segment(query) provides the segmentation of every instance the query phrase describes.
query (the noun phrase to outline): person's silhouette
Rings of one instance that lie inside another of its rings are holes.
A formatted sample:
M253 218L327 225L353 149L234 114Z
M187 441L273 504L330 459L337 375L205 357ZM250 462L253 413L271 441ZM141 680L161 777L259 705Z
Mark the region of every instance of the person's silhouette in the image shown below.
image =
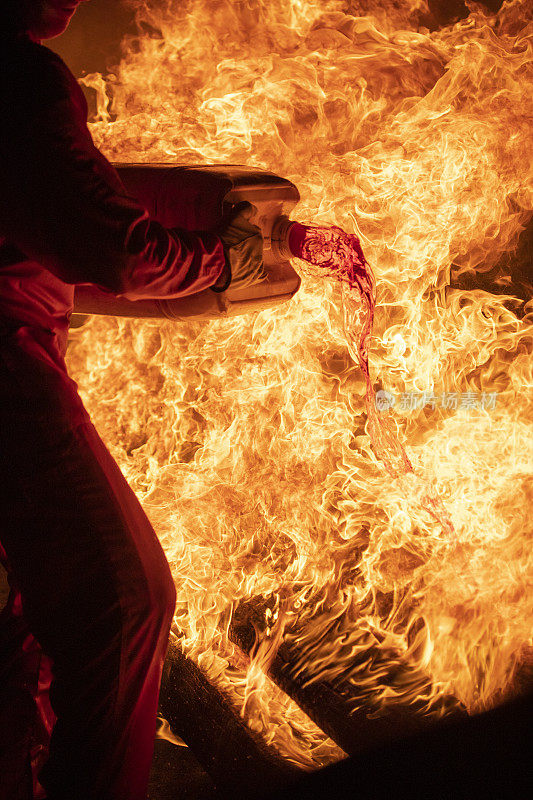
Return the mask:
M185 296L208 288L224 288L232 278L231 246L216 234L165 230L125 191L113 167L94 146L86 124L87 106L78 84L62 60L41 44L41 40L64 31L80 0L3 0L0 12L0 442L0 558L9 574L12 595L0 616L0 798L10 800L46 795L57 800L145 800L152 753L160 678L175 601L175 590L167 561L148 518L92 425L64 362L75 283L89 283L130 299Z

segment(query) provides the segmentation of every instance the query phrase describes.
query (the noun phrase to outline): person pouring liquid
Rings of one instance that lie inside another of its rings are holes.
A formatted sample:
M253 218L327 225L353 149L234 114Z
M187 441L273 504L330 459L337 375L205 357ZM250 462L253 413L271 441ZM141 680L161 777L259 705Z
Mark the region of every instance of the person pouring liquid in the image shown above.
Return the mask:
M91 422L64 361L75 284L92 284L126 299L179 298L210 289L218 291L262 278L262 241L260 231L248 221L249 209L238 209L223 228L214 232L193 233L162 228L125 190L114 168L96 148L86 125L87 108L83 93L65 63L41 42L64 32L81 0L1 0L0 23L0 559L9 576L10 596L0 615L0 800L145 800L155 732L159 686L175 603L175 590L168 563L149 520Z

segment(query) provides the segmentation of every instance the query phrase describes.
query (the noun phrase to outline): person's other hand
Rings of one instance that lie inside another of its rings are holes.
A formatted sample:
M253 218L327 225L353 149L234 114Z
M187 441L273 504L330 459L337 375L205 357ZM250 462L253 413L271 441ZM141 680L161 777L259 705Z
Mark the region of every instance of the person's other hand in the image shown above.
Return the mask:
M226 268L212 289L219 292L229 288L241 289L264 280L265 274L263 263L263 239L260 229L249 221L256 211L255 207L248 202L241 202L233 208L228 219L217 232L222 240L226 257Z

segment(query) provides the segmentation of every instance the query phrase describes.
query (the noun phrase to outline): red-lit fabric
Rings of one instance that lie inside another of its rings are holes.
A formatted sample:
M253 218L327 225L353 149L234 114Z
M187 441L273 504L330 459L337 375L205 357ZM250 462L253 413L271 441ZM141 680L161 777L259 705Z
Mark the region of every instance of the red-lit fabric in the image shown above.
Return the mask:
M30 759L36 767L46 759L47 733L53 724L49 755L41 778L51 800L145 800L155 729L159 682L176 595L169 568L154 531L135 496L92 425L64 362L75 283L92 283L127 298L180 297L214 285L226 262L218 236L165 230L125 193L114 169L94 147L85 122L85 100L69 70L49 50L23 39L8 41L0 38L0 556L9 572L13 590L9 604L0 617L0 800L29 800L33 792Z
M76 384L59 367L63 361L54 334L24 326L10 332L0 329L0 557L10 576L12 590L9 602L0 617L0 800L30 800L32 793L31 758L38 768L46 761L39 779L51 800L145 800L154 739L160 678L175 602L175 589L164 553L140 504L91 423L79 397ZM48 697L47 684L51 665L53 678ZM53 725L47 760L47 734Z
M86 124L87 108L82 91L64 63L50 50L26 39L4 39L0 39L0 316L56 330L64 346L76 283L93 283L126 299L171 298L194 294L213 285L224 268L225 260L221 239L211 232L193 233L180 229L168 231L152 219L137 201L128 196L114 168L94 146Z

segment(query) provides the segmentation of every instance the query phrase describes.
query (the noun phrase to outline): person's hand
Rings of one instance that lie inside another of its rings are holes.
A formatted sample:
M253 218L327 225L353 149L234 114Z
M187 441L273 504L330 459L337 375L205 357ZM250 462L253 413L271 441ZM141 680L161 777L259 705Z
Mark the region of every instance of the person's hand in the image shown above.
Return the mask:
M256 211L255 207L248 202L241 202L232 209L229 217L217 232L222 240L226 257L226 266L216 284L210 288L219 293L230 287L240 289L259 282L264 279L265 273L263 263L263 239L260 229L251 223L250 219Z

